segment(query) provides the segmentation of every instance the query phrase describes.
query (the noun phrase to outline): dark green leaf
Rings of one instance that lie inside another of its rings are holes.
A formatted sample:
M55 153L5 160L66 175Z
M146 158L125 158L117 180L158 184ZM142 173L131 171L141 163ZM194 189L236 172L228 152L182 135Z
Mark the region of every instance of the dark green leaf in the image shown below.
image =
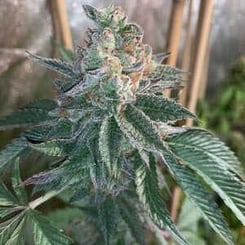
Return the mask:
M178 218L177 226L181 232L191 243L191 244L204 245L206 244L205 240L200 233L199 230L200 229L199 224L202 217L201 213L199 211L193 203L187 198L186 198L183 203L182 203L180 212Z
M0 183L0 206L14 206L18 204L18 201L16 199L6 187L3 183Z
M136 178L135 180L137 188L137 192L140 200L154 222L159 228L164 229L168 229L172 234L176 240L182 244L189 244L185 239L180 233L176 227L172 219L171 218L169 213L163 202L162 197L158 184L158 180L154 160L151 155L150 163L150 169L142 162L136 171Z
M23 186L22 180L21 180L20 176L19 163L19 159L16 159L13 168L12 185L15 193L17 197L20 204L26 206L28 204L28 200L26 192Z
M24 135L30 142L35 143L40 143L44 141L57 140L63 140L72 138L73 136L76 132L74 128L74 124L69 120L65 118L61 118L55 122L51 125L41 126L34 127L34 128L24 133Z
M51 225L48 219L43 216L38 212L34 210L30 210L28 213L28 217L29 217L33 226L33 230L34 240L35 245L58 245L56 244L63 245L67 245L72 243L70 239L59 231L59 230Z
M195 118L197 117L184 107L173 100L161 96L142 94L138 94L137 97L136 101L135 106L140 109L148 116L153 120L155 121L159 121L167 123L188 118L197 119Z
M70 223L73 222L81 221L83 217L82 216L82 211L75 207L67 207L65 208L61 208L54 210L53 210L47 214L47 218L59 229L64 229L69 226Z
M109 182L108 176L108 172L105 164L102 160L101 155L99 150L98 139L94 138L88 140L88 146L90 153L91 159L93 163L90 168L90 173L91 179L95 188L97 189L106 188L106 186Z
M35 109L40 109L48 111L54 110L58 106L56 102L50 99L38 99L40 100L35 100L21 107L20 109L26 109L24 108Z
M115 177L118 177L120 170L118 164L118 159L120 155L121 146L122 140L122 133L117 124L113 116L110 117L106 118L105 118L101 126L99 140L99 148L102 159L107 166L111 175Z
M64 144L66 143L59 140L50 140L52 141L42 142L44 143L35 144L29 143L29 144L32 148L49 156L53 156L60 157L65 155L64 148Z
M229 169L234 170L234 166L238 166L238 161L223 143L222 143L216 139L210 140L211 135L199 130L193 129L170 138L168 141L172 150L177 156L183 160L183 162L193 169L210 185L212 189L216 191L224 201L227 206L230 207L240 221L245 225L245 185L244 181L239 179L235 173Z
M26 244L24 240L25 234L25 230L24 230L26 222L26 217L23 217L23 218L16 228L15 228L14 232L13 232L8 240L5 245L24 245Z
M231 234L225 221L217 205L210 195L204 188L202 185L192 173L189 169L180 162L179 163L171 153L164 151L163 154L163 158L170 171L190 200L192 200L195 205L200 211L204 217L209 223L214 230L225 240L227 244L233 244Z
M169 143L175 147L181 146L181 144L185 144L187 149L193 148L204 152L215 160L217 160L217 164L220 164L228 169L232 170L235 173L239 175L243 178L244 174L244 168L243 170L241 164L232 151L221 141L206 130L198 128L189 128L187 131L181 134L174 135L167 140Z
M8 145L7 145L5 149L3 149L0 153L0 170L4 169L12 160L13 162L15 158L22 155L23 153L27 151L29 147L27 141L23 138L18 138Z
M138 214L138 210L136 208L134 203L130 200L131 198L124 195L119 198L118 204L120 211L120 213L123 219L128 226L131 232L131 234L135 239L138 244L143 245L145 244L145 238L144 233L145 233L143 225Z
M140 149L150 150L153 151L158 147L162 148L163 147L163 143L158 132L156 128L149 118L143 112L132 105L128 104L123 112L123 114L118 118L116 118L119 125L121 129L129 140L133 147Z
M40 64L46 67L51 70L55 71L63 75L64 76L71 78L75 77L76 75L73 70L73 66L69 63L61 60L46 58L35 55L29 53L31 59Z
M55 102L51 100L43 99L45 100L40 100L32 102L22 107L18 110L9 115L0 118L0 130L4 130L9 129L23 127L40 124L53 119L53 117L49 116L48 112L56 108L57 106Z
M22 222L22 218L23 220L24 213L21 213L2 223L0 223L0 244L4 244L3 245L7 244L8 240L12 238L11 237L15 232L15 230L19 228L18 227Z
M31 177L25 181L25 185L29 185L32 184L41 186L37 189L61 189L65 188L69 186L76 185L82 186L84 184L85 187L89 182L89 169L92 165L90 160L87 155L87 151L81 148L79 152L76 152L59 166L46 172L42 172Z
M100 205L98 211L98 216L99 220L100 228L105 240L105 242L107 245L110 243L110 239L111 235L115 232L117 224L117 211L115 206L115 202L113 198L109 197L107 197Z
M182 79L183 71L178 69L174 67L168 66L169 65L157 64L152 73L149 74L149 78L154 81L162 80L163 81L178 81Z
M9 206L0 206L0 221L5 218L9 215L17 211L16 209L17 203L16 205L16 206L11 207ZM17 200L15 201L17 202Z

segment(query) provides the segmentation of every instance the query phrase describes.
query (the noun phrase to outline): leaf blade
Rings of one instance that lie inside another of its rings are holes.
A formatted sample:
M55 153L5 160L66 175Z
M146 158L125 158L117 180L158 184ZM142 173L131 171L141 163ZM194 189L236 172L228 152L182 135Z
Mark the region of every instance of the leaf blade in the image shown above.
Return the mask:
M234 173L234 167L228 166L224 161L228 155L230 156L229 161L235 160L227 149L221 145L214 150L210 152L208 143L204 136L194 129L172 137L168 139L168 142L172 151L182 159L185 164L186 164L200 175L219 195L224 201L227 206L231 208L231 209L240 221L245 225L245 183L237 177ZM227 154L222 153L223 151L227 151ZM193 140L195 144L195 148L193 145ZM217 142L217 138L215 141ZM233 171L231 171L231 167Z
M175 238L181 244L189 244L181 234L178 230L170 216L162 200L158 184L157 175L153 160L151 158L150 165L150 169L148 169L144 163L139 166L136 171L136 177L135 181L136 183L136 190L139 196L139 198L145 208L149 213L150 217L159 228L163 229L167 228L172 234Z
M4 116L0 118L0 130L3 130L15 128L25 127L33 125L40 124L53 119L53 117L49 116L49 112L57 107L57 105L54 101L46 99L41 99L43 100L38 100L30 103L23 106L18 110L8 115Z
M16 199L7 188L4 184L5 183L0 183L0 206L14 206L18 204L18 201Z
M168 152L163 152L163 158L170 171L185 193L191 201L192 201L202 214L204 218L208 221L212 228L224 239L227 244L233 244L231 234L229 230L226 222L218 207L218 206L201 184L188 168L180 163L176 160L175 156Z
M40 213L34 210L30 210L28 213L28 216L31 220L33 227L33 233L34 241L36 245L44 245L42 244L49 245L53 245L58 244L63 245L67 245L71 244L71 239L64 235L65 234L60 233L58 229L51 225L47 218L39 214Z
M16 139L11 143L4 148L0 153L0 171L4 170L8 164L12 161L17 157L22 155L22 154L28 150L29 146L25 138L21 137Z
M102 159L107 166L109 171L110 175L116 178L118 178L120 171L118 164L118 159L120 155L122 136L121 130L119 128L113 116L104 119L101 126L99 136L99 148L101 155Z
M130 104L128 104L124 110L121 115L116 117L117 122L120 128L129 140L132 146L140 150L143 149L149 151L155 151L157 147L160 148L164 146L164 144L160 137L159 133L157 129L149 117L148 117L140 110L134 106Z
M20 204L25 206L29 203L28 202L27 194L23 186L23 184L20 175L19 163L19 159L17 159L16 158L15 163L13 167L12 182L12 184L13 188L16 195Z
M138 94L136 99L135 106L140 109L148 116L153 120L155 121L159 121L167 123L189 118L194 119L196 119L196 116L187 109L180 104L173 100L160 96L144 94Z
M72 65L69 63L61 60L46 58L29 53L31 59L36 62L44 66L53 71L55 71L66 77L71 78L75 76Z

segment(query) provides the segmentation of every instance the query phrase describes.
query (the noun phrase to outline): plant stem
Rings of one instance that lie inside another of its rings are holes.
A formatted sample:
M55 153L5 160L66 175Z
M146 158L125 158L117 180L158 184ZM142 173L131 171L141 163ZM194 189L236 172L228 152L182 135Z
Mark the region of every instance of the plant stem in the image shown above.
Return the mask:
M171 216L174 221L176 221L178 216L178 212L180 203L181 195L181 189L179 187L175 187L174 189L172 201L171 210Z
M40 197L30 202L29 203L29 207L32 209L34 209L42 204L48 200L59 194L63 191L65 190L63 189L62 189L58 191L51 191Z

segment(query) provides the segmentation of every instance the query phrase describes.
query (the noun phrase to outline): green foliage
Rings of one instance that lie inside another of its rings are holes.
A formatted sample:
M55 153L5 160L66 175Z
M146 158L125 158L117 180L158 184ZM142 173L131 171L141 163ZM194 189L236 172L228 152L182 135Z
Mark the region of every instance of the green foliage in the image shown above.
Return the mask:
M54 60L31 55L32 60L64 75L65 80L55 80L57 91L55 101L47 100L36 101L25 106L17 112L0 119L0 128L28 127L22 136L4 149L0 156L0 168L5 169L12 161L14 172L12 183L15 194L11 194L3 183L0 187L0 214L2 218L0 228L2 244L25 244L24 232L27 226L32 232L32 243L37 244L71 244L70 239L55 228L35 208L44 202L66 190L68 197L62 199L66 206L73 205L82 211L84 219L76 226L73 222L65 229L77 244L124 244L127 239L142 244L147 244L143 234L148 229L159 238L160 231L182 244L189 244L174 223L163 200L156 169L157 164L165 167L204 217L227 244L232 244L231 236L225 221L206 184L216 191L239 219L244 223L244 205L245 195L243 174L238 160L228 148L216 138L201 129L173 126L173 122L187 118L196 119L196 116L175 101L164 97L163 90L167 88L179 89L182 76L182 71L158 62L150 46L142 42L143 34L142 28L135 24L129 23L121 8L111 6L101 11L85 4L84 9L87 16L95 22L95 28L87 30L87 39L83 47L79 48L72 61ZM18 163L14 160L19 157L22 159L23 153L27 148L48 155L51 163L49 169L31 176L22 183L18 173ZM45 195L29 202L23 185L34 185L35 194L45 191ZM70 225L76 232L79 227L87 232L86 237L76 235L69 230Z
M147 115L153 120L155 121L168 122L175 122L175 121L184 119L189 118L195 119L197 117L194 115L189 111L181 105L177 103L173 100L155 95L139 94L137 98L135 106L138 107Z
M26 244L25 234L25 230L32 230L33 236L34 245L48 244L52 245L57 244L71 244L71 240L60 232L59 230L51 225L48 220L37 211L32 209L32 203L28 203L27 194L24 188L20 177L19 168L19 162L17 159L13 169L12 184L15 195L11 194L7 189L4 184L0 184L0 222L0 244L7 244L11 245L14 244L19 245ZM37 204L40 205L41 201Z
M35 210L27 213L29 219L31 220L31 225L33 226L34 244L43 244L52 245L56 244L67 245L71 244L71 240L69 239L65 236L60 233L58 229L50 225L49 221Z
M133 200L129 199L127 199L127 196L123 196L122 194L118 203L119 205L120 215L121 213L122 218L125 222L129 228L131 232L132 236L134 236L136 241L137 242L141 245L144 245L145 243L144 228L139 216L138 211L133 202Z
M163 229L167 228L173 235L181 244L189 244L182 236L177 229L174 224L163 202L158 183L154 159L149 159L149 169L146 164L141 162L139 167L136 170L136 177L135 181L137 186L136 189L140 200L150 216L159 228Z
M209 194L201 184L198 180L187 167L181 164L185 164L182 159L177 161L177 157L166 152L164 152L164 161L168 166L172 174L175 178L177 182L190 200L193 202L200 211L205 219L206 219L214 230L223 237L227 244L232 244L232 240L231 235L224 218L218 208L218 206L210 196ZM180 154L179 156L183 157Z
M6 116L1 118L0 121L0 130L4 130L14 128L24 127L46 123L44 122L49 121L53 118L47 113L52 110L56 108L57 105L54 101L46 99L42 99L44 100L36 101L32 102L21 108L18 111Z
M241 56L235 63L231 70L228 73L226 79L222 82L222 86L219 90L216 96L213 96L206 101L200 101L198 105L198 112L203 126L219 135L236 154L240 160L244 170L245 164L245 133L244 129L245 109L245 89L244 85L245 73L245 61L244 56ZM236 244L244 244L244 234L242 234L242 229L240 223L229 209L222 204L222 208L229 221L233 234L234 240ZM205 227L204 231L206 236L210 233L209 228ZM241 166L236 171L240 173ZM220 241L218 240L213 243L220 243Z
M67 208L59 209L52 211L47 214L47 218L59 229L64 229L73 221L77 221L82 219L82 214L80 210L76 207L65 207Z
M5 147L6 148L2 150L0 154L0 171L2 172L7 167L9 163L15 159L17 157L23 155L27 150L28 152L28 143L26 139L24 138L19 138L15 140L10 144Z
M244 183L228 168L233 168L232 164L237 165L238 161L230 150L216 139L213 139L214 144L210 145L212 141L208 141L205 139L211 135L204 132L206 131L194 130L196 129L171 137L170 142L171 148L175 154L181 158L185 164L194 169L197 173L203 177L206 181L223 199L227 206L231 208L237 217L244 225L245 221L245 207L244 203L245 187ZM230 165L226 166L228 162Z
M177 225L179 229L191 243L192 244L204 245L206 244L199 231L200 226L199 224L202 217L201 213L198 210L192 202L187 199L185 199L182 205L180 213L178 218Z
M105 118L101 125L99 141L99 147L102 159L107 166L111 176L115 176L117 179L119 172L120 174L120 170L118 167L118 159L120 155L121 145L122 133L117 124L114 118L112 116L108 118Z

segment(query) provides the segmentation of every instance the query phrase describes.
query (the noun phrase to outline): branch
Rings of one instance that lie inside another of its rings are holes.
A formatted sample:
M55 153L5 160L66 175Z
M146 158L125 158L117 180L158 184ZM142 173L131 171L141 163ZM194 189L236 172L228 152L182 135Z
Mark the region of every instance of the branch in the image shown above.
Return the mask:
M51 191L40 197L30 202L29 203L29 207L32 209L34 209L50 199L56 196L65 190L63 189L62 189L58 191Z

